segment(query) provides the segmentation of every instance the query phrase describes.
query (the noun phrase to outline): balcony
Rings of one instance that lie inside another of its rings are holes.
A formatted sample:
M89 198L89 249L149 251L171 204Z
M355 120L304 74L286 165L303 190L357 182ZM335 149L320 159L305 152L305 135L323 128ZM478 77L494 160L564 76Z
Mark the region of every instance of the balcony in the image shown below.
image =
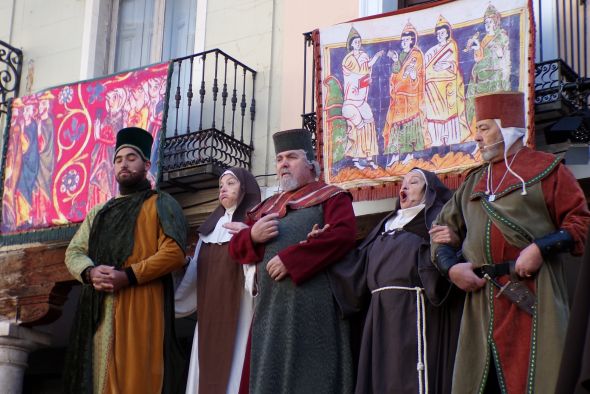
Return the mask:
M535 66L535 122L542 122L553 121L560 117L568 114L580 109L584 106L585 98L583 94L583 87L581 79L576 72L561 59L556 59L537 63Z
M585 1L561 0L553 2L543 2L535 0L534 4L537 29L536 36L537 51L535 73L535 120L538 126L543 126L571 113L588 107L587 97L590 92L590 81L587 77L588 71L587 24L587 13Z
M252 69L218 49L204 52L173 60L173 68L168 105L168 121L166 127L166 137L162 150L160 187L172 194L190 191L196 191L216 186L218 178L224 170L230 167L250 168L253 148L253 132L256 108L254 95L256 72Z

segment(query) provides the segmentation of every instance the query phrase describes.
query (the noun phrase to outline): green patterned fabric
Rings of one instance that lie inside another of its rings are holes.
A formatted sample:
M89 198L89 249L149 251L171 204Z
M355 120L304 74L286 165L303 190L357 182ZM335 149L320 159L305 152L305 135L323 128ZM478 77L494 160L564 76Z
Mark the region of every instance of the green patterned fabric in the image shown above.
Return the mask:
M326 86L327 91L326 96L326 109L328 120L331 124L332 130L332 164L336 163L343 159L347 138L347 125L345 120L342 115L342 106L344 101L342 89L338 80L330 76L324 83Z
M268 261L282 249L306 239L310 222L323 225L322 209L320 205L304 209L291 211L279 221L279 235L265 245L265 256L257 267L259 286L259 294L256 298L256 309L252 330L250 393L255 394L329 393L344 394L353 392L353 371L350 347L348 321L339 319L327 274L322 272L297 287L289 278L276 282L269 275L265 268Z
M420 116L418 116L413 119L401 125L394 125L391 129L391 134L389 140L389 145L385 147L385 153L389 154L393 153L396 154L411 153L411 152L424 150L424 138L422 124Z
M466 112L468 123L475 117L475 96L495 92L511 90L510 77L510 58L509 37L503 29L498 29L493 37L483 50L483 58L473 66L471 79L466 91ZM498 52L502 53L503 57L498 57Z

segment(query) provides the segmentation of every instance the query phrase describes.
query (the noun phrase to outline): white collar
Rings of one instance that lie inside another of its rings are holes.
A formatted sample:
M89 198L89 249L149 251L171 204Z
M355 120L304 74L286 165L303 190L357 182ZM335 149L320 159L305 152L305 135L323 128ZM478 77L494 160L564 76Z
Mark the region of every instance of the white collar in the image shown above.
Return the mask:
M231 222L234 213L237 207L237 205L227 209L224 215L219 218L213 231L206 235L201 235L201 240L205 243L223 243L227 242L231 239L231 235L228 230L223 227L223 223L224 224Z
M388 219L385 224L384 229L387 232L398 229L402 228L418 215L425 207L424 203L418 205L404 209L398 209L395 215Z

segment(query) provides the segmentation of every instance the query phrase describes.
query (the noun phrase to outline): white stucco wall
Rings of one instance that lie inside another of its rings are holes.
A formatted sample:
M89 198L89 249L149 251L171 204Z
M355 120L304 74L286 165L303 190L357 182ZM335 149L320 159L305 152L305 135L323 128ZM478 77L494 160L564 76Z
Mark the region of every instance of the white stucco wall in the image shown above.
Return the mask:
M6 42L10 42L10 36L12 15L12 11L14 0L0 0L0 40Z
M256 100L256 109L253 144L255 149L254 153L252 173L257 174L266 174L267 154L267 145L271 119L271 97L274 97L274 78L273 52L276 39L273 35L273 26L276 20L275 9L275 2L271 0L209 0L207 4L205 43L205 49L219 48L243 63L257 71L255 96Z
M10 44L23 50L24 60L20 94L25 94L31 91L37 91L52 86L75 81L79 73L83 26L84 0L16 0L14 4L14 9ZM0 10L4 9L9 15L0 14L0 21L10 20L10 7L13 1L5 0L0 0Z

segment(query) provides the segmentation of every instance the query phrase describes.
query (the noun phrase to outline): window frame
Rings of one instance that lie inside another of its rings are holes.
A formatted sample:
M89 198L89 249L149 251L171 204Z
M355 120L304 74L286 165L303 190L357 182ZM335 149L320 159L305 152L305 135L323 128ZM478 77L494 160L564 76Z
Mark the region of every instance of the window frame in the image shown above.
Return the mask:
M86 0L84 19L84 27L81 49L80 81L114 73L117 29L118 21L119 0ZM154 24L157 28L152 39L150 54L150 62L155 63L162 60L164 31L165 9L166 2L175 0L155 0ZM195 29L195 41L193 45L193 53L198 53L204 51L205 45L205 32L207 8L207 0L198 0L196 8Z
M149 63L155 63L161 61L163 41L164 24L166 0L154 0L154 13L152 23L154 29L150 48ZM111 12L111 17L109 22L111 34L108 39L108 67L107 74L113 74L115 71L116 49L116 40L119 26L118 25L120 0L111 0L112 7Z

